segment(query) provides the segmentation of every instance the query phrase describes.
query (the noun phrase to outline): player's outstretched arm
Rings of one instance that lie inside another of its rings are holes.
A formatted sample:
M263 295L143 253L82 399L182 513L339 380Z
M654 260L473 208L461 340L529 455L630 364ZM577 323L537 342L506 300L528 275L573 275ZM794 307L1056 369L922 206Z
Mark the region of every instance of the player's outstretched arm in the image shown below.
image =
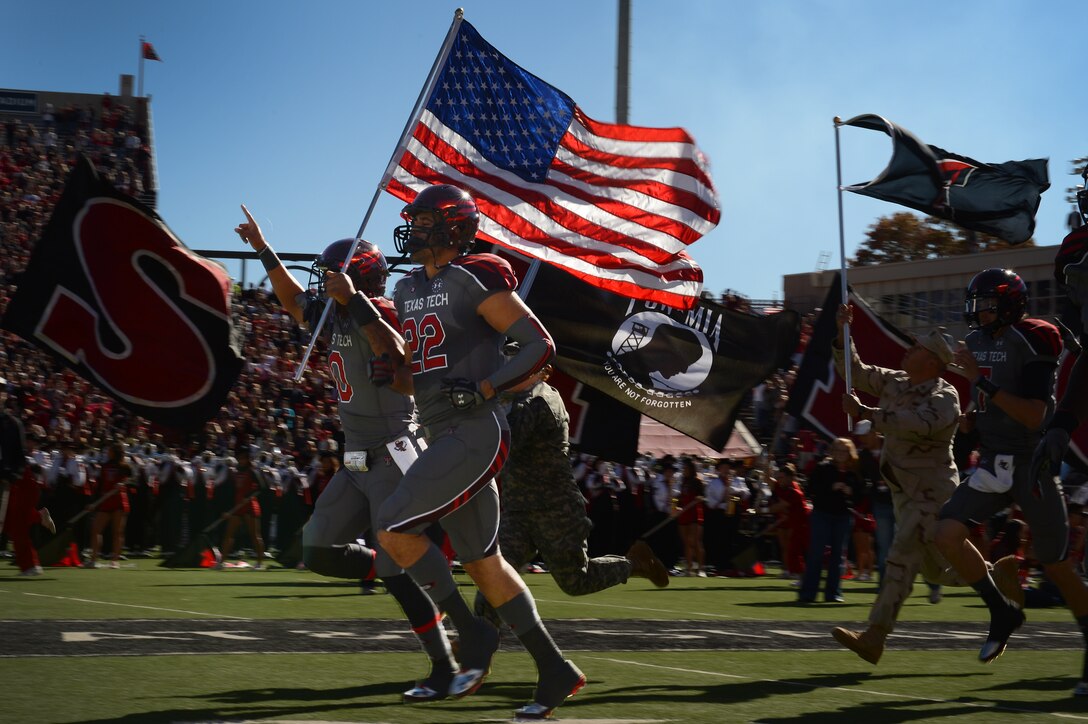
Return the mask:
M302 286L288 271L282 264L265 239L259 226L244 204L240 206L248 221L237 226L235 231L245 243L251 245L267 271L269 280L277 297L285 309L300 325L304 323L303 310L296 300L297 296L305 291Z

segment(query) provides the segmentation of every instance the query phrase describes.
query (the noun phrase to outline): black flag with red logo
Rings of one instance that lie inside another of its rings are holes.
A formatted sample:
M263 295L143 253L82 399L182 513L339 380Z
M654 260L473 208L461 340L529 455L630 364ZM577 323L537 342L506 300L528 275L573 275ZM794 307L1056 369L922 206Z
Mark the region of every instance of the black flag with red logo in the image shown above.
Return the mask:
M910 132L878 115L866 114L852 118L842 124L884 132L893 139L893 155L888 165L873 181L844 187L848 191L903 205L973 230L992 235L1014 244L1022 243L1032 237L1042 192L1049 188L1047 159L1034 159L993 164L983 163L924 143Z
M827 439L849 435L847 419L842 407L842 396L846 389L844 382L835 369L831 345L837 334L835 315L840 302L841 288L837 273L827 294L790 392L786 411L795 418L802 419ZM849 300L854 309L851 337L861 359L868 364L899 370L905 353L914 343L911 337L880 316L850 289ZM956 387L964 408L970 394L970 381L950 369L943 377ZM866 405L876 405L876 399L864 393L858 395Z
M775 371L786 366L798 343L800 327L798 314L788 310L767 317L736 312L703 298L690 310L681 310L659 304L631 299L589 285L567 273L547 264L541 266L524 300L550 332L557 346L556 366L571 377L648 416L719 451L725 446L733 429L738 409L750 391Z
M36 345L136 413L153 422L178 431L197 430L218 411L243 365L231 317L231 278L218 264L192 253L152 210L102 180L87 157L81 157L68 179L61 198L33 252L26 271L16 280L17 290L7 308L0 325Z

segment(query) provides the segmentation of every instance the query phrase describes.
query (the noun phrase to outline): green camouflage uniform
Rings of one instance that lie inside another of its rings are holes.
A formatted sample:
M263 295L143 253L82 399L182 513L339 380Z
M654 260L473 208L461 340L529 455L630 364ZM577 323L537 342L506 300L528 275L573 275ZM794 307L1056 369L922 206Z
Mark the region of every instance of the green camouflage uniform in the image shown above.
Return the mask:
M511 452L500 476L502 509L499 532L500 552L516 570L531 561L538 550L551 574L563 591L574 596L592 593L627 581L631 573L631 565L627 558L618 555L588 559L586 539L592 524L586 516L585 501L572 474L569 460L568 415L558 391L546 383L540 383L525 391L504 397L511 431Z
M911 384L905 372L863 364L853 348L852 383L857 390L876 396L878 400L872 419L874 429L885 437L880 460L880 471L892 494L896 523L895 536L887 556L880 592L870 612L869 625L886 633L892 630L901 607L912 591L914 579L919 572L931 583L959 586L964 585L937 550L934 539L940 509L958 485L958 474L952 459L951 443L957 427L960 413L958 394L951 384L940 378L915 385ZM833 347L836 369L843 375L845 357L844 350Z

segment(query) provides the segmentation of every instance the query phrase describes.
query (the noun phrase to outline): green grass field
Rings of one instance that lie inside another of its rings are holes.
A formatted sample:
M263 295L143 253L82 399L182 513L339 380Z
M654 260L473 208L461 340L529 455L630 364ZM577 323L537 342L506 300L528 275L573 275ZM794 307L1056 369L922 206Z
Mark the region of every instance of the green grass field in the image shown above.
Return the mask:
M604 650L591 635L563 647L588 676L589 685L556 712L566 722L933 722L1026 722L1088 718L1088 700L1069 696L1083 663L1077 640L1066 635L1076 629L1065 609L1029 610L1029 623L1042 625L1057 645L1017 646L1016 636L1005 655L989 667L978 663L974 653L985 629L986 613L973 594L949 590L940 605L930 605L920 584L899 618L903 622L939 622L981 637L968 648L947 646L940 639L897 646L895 637L877 668L820 639L800 639L791 647L679 650L653 640L654 629L673 621L742 622L746 631L789 630L791 623L818 622L815 629L864 620L876 591L871 583L845 582L846 603L797 606L787 582L769 577L754 579L675 579L661 591L640 580L578 600L561 593L548 575L527 575L544 620L580 619L583 629L596 625L585 619L650 621L644 645ZM373 651L361 646L357 653L272 653L208 655L190 651L153 655L67 655L63 645L46 637L26 654L27 642L0 639L0 680L4 683L5 703L0 720L7 722L179 722L268 720L382 722L478 722L511 720L513 710L530 699L535 675L530 659L520 650L503 651L496 657L493 674L475 696L417 707L400 704L399 693L426 667L422 654ZM22 631L62 620L64 629L80 629L79 622L151 621L176 629L183 621L278 622L295 629L299 621L388 620L389 630L403 630L396 604L389 595L359 596L356 586L293 570L169 570L143 559L118 570L51 569L40 579L17 578L13 567L0 566L0 618Z

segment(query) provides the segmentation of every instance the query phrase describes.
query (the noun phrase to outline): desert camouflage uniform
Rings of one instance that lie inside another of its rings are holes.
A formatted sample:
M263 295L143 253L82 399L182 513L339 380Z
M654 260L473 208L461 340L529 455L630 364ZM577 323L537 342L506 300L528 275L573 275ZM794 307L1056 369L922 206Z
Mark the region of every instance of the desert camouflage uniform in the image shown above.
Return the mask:
M856 389L876 396L878 400L872 419L874 429L885 436L879 471L892 493L896 522L895 536L887 556L880 591L870 613L869 625L886 633L892 630L901 607L912 591L914 579L919 572L931 583L962 586L966 584L952 571L934 543L939 511L958 485L958 473L952 459L951 443L958 425L960 411L958 393L951 384L940 378L912 386L905 372L864 364L852 348L852 383ZM842 376L845 360L844 350L833 348L836 368Z

